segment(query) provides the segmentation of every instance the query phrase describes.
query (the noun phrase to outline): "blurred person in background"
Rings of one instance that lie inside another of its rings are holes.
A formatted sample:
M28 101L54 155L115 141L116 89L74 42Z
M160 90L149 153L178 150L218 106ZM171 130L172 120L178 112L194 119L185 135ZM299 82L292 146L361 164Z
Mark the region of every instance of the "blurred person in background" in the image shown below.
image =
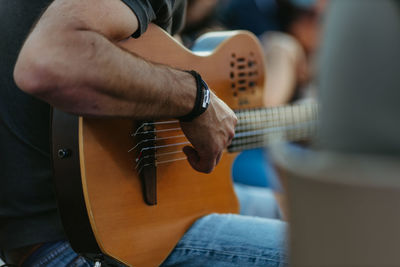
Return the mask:
M316 86L314 80L315 73L314 64L314 56L318 48L321 20L327 0L231 0L221 2L218 11L217 21L226 28L250 30L259 38L265 54L266 72L266 81L263 99L264 106L272 107L300 101L314 101L316 97ZM234 180L240 183L271 187L276 191L280 191L279 182L274 168L269 164L268 155L261 148L241 153L234 167Z
M218 20L228 28L249 30L258 36L262 44L265 53L267 82L264 97L264 104L267 106L275 106L287 103L302 97L301 88L307 87L311 82L314 75L313 64L313 57L318 47L320 31L320 23L326 0L250 0L246 1L232 0L221 5Z

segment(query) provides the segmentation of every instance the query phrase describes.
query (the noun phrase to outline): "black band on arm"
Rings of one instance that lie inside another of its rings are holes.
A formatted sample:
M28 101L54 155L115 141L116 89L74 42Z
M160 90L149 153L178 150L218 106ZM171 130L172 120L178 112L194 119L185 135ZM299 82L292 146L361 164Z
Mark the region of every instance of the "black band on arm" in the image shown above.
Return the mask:
M210 102L210 91L207 84L206 83L202 78L199 73L193 70L189 71L185 71L191 74L195 79L197 88L197 92L196 97L195 104L191 112L188 114L184 116L180 117L178 117L179 120L183 122L187 122L191 121L199 116L205 112Z

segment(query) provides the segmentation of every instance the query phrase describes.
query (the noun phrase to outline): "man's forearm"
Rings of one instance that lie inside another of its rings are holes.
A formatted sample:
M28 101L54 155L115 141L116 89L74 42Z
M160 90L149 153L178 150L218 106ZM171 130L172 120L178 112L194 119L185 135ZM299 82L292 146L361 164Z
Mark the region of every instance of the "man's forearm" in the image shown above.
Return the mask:
M117 44L96 31L76 29L67 25L52 25L44 19L42 24L38 24L27 40L21 52L15 71L15 78L18 85L24 90L63 110L82 115L107 116L131 116L140 118L155 117L175 117L187 114L193 106L196 93L195 83L193 78L190 74L164 66L150 63L120 48Z

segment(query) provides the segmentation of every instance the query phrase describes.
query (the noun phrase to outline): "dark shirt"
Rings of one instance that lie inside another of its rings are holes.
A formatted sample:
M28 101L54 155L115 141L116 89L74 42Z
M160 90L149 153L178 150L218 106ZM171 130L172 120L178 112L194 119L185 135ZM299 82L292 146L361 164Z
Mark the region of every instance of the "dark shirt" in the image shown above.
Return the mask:
M123 0L131 9L136 15L138 19L139 23L139 28L136 33L133 34L134 38L139 36L146 31L148 24L152 22L158 25L173 35L177 33L183 26L185 17L186 1L184 0L144 0L140 1L134 0Z
M51 1L45 0L26 1L22 0L1 1L0 11L0 154L0 249L9 249L37 243L56 240L65 238L58 214L56 202L53 189L50 142L50 106L44 102L26 94L17 88L13 79L13 69L20 49L30 30L39 16ZM138 17L140 28L133 36L138 37L146 30L148 23L154 22L171 33L176 33L182 26L186 2L175 0L123 0L134 12Z

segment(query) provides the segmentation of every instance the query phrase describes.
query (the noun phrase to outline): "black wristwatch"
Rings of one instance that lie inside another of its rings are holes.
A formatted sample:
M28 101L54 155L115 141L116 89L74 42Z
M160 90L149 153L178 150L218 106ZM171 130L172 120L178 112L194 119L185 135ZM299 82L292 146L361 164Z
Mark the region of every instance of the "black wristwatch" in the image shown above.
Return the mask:
M199 73L193 70L189 71L185 71L191 74L195 79L197 87L197 92L196 97L195 104L191 112L188 114L184 116L178 118L180 121L187 122L191 121L199 116L205 112L209 105L210 101L210 92L209 88L207 84L202 78Z

